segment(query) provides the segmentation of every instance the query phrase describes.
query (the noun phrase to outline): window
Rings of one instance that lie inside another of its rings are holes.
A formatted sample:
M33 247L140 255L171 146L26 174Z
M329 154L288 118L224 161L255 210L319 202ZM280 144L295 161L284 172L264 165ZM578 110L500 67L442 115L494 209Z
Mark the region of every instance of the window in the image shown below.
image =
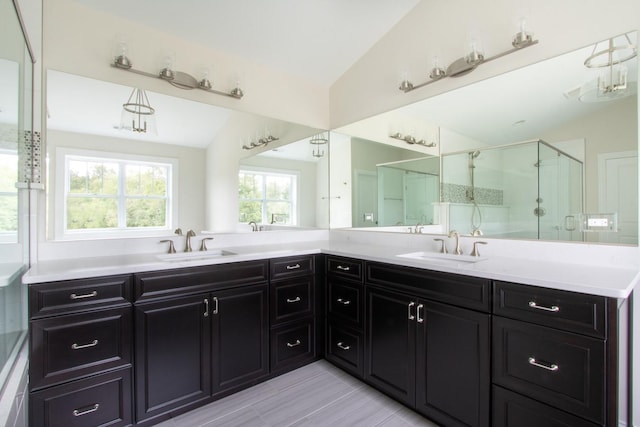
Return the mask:
M18 157L15 151L4 150L0 150L0 235L9 235L14 236L18 228L18 201L16 184L18 177Z
M58 202L63 206L64 214L62 220L56 217L58 237L80 235L86 237L88 233L138 235L171 229L174 208L172 190L177 161L169 159L144 159L124 155L75 152L71 150L59 149L58 164L63 163L64 176L58 176L57 185ZM59 178L63 178L63 188L60 188Z
M276 224L297 225L297 207L296 203L298 174L297 173L253 170L240 170L239 175L239 222L246 223L253 221L266 224Z

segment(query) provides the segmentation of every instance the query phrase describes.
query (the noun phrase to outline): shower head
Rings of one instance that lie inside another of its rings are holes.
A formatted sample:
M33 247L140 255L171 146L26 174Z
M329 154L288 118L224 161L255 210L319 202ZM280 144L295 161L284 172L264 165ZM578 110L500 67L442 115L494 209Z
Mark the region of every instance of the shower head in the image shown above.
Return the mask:
M474 159L478 157L480 155L480 151L479 150L475 150L477 151L469 152L469 154L470 158Z

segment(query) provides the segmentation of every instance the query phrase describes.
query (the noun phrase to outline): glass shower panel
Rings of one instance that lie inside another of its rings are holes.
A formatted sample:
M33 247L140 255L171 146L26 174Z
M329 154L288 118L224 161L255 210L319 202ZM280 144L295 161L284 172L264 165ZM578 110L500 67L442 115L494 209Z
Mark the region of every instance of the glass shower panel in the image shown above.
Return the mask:
M502 152L502 162L504 187L504 205L508 208L507 232L503 237L521 239L538 239L538 216L539 212L537 203L538 193L538 152L536 143L532 142L499 148L494 151Z
M579 229L578 218L577 214L582 212L583 201L582 196L582 163L555 149L540 141L539 146L539 218L539 239L547 240L582 241L582 234Z

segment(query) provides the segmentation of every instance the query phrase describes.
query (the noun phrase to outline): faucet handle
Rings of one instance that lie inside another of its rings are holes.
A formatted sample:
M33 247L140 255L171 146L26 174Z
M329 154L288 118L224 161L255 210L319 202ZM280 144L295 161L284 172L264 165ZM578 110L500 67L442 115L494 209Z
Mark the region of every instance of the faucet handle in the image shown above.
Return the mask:
M444 239L437 238L433 240L437 242L441 242L441 246L440 253L446 254L447 252L447 250Z
M208 240L212 240L215 238L211 237L206 237L201 240L201 244L199 250L202 251L207 251L208 249L206 245L206 241Z
M160 240L160 243L164 243L168 242L169 243L169 247L168 252L170 254L176 253L176 252L173 240L167 239L163 240Z
M178 227L174 232L176 235L181 235L179 236L183 235L183 233L182 229Z
M482 244L482 245L486 245L489 243L485 241L477 241L475 242L474 242L472 251L470 254L471 256L475 256L476 257L480 256L479 250L477 245Z

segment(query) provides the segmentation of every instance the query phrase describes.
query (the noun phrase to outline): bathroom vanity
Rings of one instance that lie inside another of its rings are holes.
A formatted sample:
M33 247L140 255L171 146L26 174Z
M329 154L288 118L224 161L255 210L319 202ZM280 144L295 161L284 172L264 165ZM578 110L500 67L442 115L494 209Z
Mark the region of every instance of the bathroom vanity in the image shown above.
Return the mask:
M337 366L443 426L538 426L542 425L613 426L627 414L618 408L624 383L626 336L620 329L627 320L625 298L605 295L625 291L601 290L602 295L552 287L545 279L541 286L507 280L507 266L491 274L469 264L453 262L419 262L379 248L366 250L356 245L313 242L285 254L265 253L243 254L241 248L232 248L237 255L171 264L152 261L63 271L63 266L38 266L24 277L29 286L31 368L30 373L30 425L152 425L323 357ZM124 274L99 275L116 267Z

